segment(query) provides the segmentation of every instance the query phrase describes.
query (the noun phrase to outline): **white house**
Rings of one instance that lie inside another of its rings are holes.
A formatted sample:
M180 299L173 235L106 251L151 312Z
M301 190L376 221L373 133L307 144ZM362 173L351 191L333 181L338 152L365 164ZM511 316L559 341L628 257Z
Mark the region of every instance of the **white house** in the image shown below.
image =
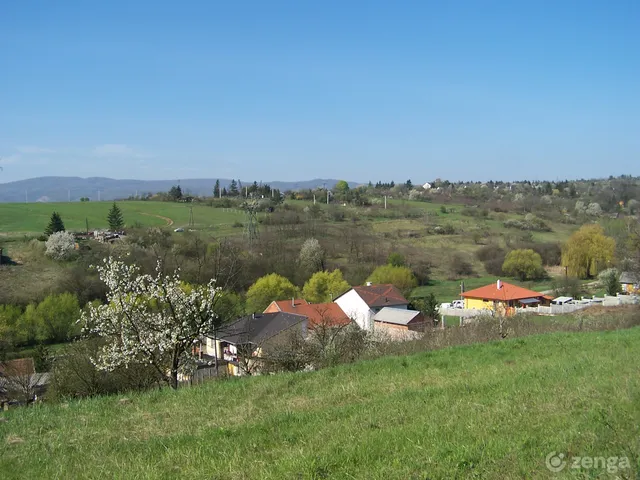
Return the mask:
M428 190L432 188L432 184L428 182L427 182L423 185L423 189Z
M373 317L383 308L388 307L407 309L409 303L395 286L388 284L373 285L369 282L364 286L356 286L336 298L333 302L337 303L347 316L354 320L362 329L369 330L374 330L374 325Z

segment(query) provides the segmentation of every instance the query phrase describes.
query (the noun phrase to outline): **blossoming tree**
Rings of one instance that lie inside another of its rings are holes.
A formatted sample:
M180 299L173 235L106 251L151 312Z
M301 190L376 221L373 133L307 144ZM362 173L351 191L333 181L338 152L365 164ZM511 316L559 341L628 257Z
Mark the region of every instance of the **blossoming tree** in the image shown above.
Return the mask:
M215 307L219 292L214 280L203 286L193 286L182 283L177 272L171 276L162 276L159 264L155 275L141 274L137 265L128 265L118 259L104 259L104 264L97 267L101 280L108 286L107 303L99 306L89 304L87 311L81 317L84 332L101 337L107 341L96 358L91 359L99 369L110 370L136 362L148 363L155 367L164 380L174 389L178 387L178 372L188 372L195 362L193 348L201 336L214 330L218 322Z

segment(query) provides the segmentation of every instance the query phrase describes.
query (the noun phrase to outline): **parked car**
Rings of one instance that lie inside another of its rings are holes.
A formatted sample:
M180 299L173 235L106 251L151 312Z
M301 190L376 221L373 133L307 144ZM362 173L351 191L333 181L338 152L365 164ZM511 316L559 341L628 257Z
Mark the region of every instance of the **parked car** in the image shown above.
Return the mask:
M184 232L184 229L181 227L177 228L173 231L175 232L179 232L177 233Z
M462 309L464 308L464 301L462 300L454 300L451 304L452 309L453 308Z
M438 307L441 309L445 309L452 308L451 303L443 303Z
M552 300L551 304L556 305L566 305L573 304L575 300L571 297L565 296L561 296Z

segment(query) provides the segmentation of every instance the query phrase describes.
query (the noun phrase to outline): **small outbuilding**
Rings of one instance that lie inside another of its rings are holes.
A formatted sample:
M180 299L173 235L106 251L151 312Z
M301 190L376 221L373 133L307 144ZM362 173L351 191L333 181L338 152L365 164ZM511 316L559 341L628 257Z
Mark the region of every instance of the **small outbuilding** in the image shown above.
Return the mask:
M424 331L425 321L424 315L419 311L389 307L385 307L373 316L375 330L381 328L403 330Z

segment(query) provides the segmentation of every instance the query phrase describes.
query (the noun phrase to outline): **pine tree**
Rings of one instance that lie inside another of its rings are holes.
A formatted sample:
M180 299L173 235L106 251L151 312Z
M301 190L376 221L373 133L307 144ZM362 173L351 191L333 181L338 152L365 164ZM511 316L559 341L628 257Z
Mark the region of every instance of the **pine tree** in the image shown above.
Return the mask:
M45 230L45 235L49 236L54 233L62 231L65 231L65 227L63 222L59 214L54 211L51 216L50 221L48 225Z
M213 196L215 197L219 197L220 195L220 181L218 180L216 180L215 185L213 191Z
M228 193L225 187L223 187L222 192L222 196L227 196L228 194Z
M239 192L238 190L238 186L235 180L232 180L229 189L229 194L232 196L237 196Z
M108 214L108 218L107 218L110 230L116 232L121 230L124 226L124 222L123 217L121 211L115 202L114 202Z

